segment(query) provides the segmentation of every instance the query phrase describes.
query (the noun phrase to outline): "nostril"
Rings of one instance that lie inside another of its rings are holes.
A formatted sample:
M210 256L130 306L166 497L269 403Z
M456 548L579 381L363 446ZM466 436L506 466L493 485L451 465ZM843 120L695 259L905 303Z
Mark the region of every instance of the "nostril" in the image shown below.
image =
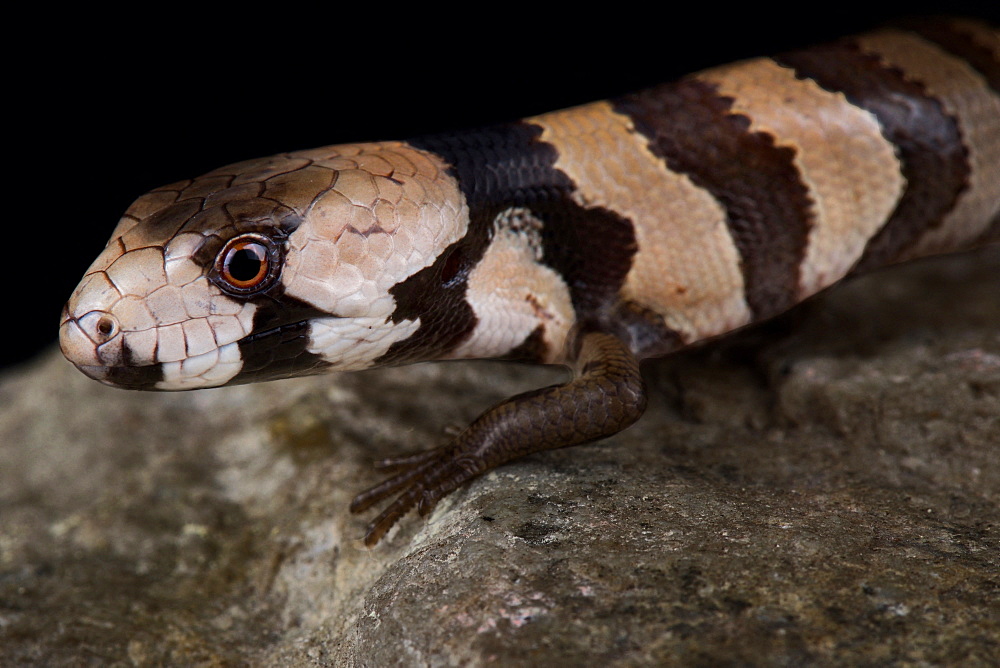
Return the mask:
M112 337L115 332L116 326L114 319L109 316L103 316L98 321L96 327L97 331L106 338Z
M100 345L114 338L119 334L120 326L117 318L113 315L109 313L101 311L92 311L76 320L82 330L95 344Z

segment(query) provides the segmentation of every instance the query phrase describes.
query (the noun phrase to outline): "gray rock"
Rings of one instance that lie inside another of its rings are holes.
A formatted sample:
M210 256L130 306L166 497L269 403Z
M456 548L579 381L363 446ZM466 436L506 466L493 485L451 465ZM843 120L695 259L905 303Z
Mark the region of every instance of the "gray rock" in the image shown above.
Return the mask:
M366 521L345 510L353 493L380 480L370 461L437 445L450 425L463 425L497 400L563 377L558 370L489 363L433 364L190 393L140 394L105 388L78 373L55 352L0 378L0 653L10 665L584 665L997 664L1000 641L1000 247L902 267L850 282L772 325L646 367L651 407L637 426L600 443L534 456L490 473L442 502L427 522L410 516L374 551L360 543Z

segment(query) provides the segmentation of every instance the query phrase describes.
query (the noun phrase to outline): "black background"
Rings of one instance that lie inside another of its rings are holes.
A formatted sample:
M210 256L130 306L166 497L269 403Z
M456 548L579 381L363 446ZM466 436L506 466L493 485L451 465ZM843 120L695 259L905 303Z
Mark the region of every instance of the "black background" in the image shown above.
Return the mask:
M324 3L323 9L267 6L267 10L235 9L227 16L172 5L139 13L43 12L6 26L17 43L6 58L7 163L3 244L3 331L0 366L25 360L55 342L60 308L132 200L153 187L199 174L228 163L284 151L352 141L392 139L519 118L634 90L723 62L788 49L878 26L883 21L917 13L977 16L1000 23L1000 2L916 3L802 3L795 10L784 4L724 9L711 2L681 12L682 3L663 3L661 10L641 10L634 4L566 5L565 11L529 5L464 3L457 11L423 7L403 10L380 4L358 4L346 14L336 3Z

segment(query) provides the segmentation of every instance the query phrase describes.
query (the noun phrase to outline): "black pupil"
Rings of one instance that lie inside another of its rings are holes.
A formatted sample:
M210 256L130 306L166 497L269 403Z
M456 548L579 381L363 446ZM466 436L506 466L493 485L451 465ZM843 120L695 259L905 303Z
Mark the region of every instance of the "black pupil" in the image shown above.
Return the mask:
M227 268L233 279L243 282L250 281L257 277L260 272L262 264L264 260L265 250L260 244L248 244L230 253Z

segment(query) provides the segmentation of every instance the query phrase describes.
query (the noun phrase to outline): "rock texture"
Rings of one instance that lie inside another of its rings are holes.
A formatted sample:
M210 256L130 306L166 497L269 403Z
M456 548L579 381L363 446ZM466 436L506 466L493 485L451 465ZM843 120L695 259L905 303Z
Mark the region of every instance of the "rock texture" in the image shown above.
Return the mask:
M853 281L770 326L647 366L652 399L646 417L627 432L596 444L535 456L495 471L447 499L426 522L410 517L374 551L359 542L366 520L346 513L350 496L379 479L369 461L437 444L447 426L464 424L494 401L560 378L560 371L490 363L426 365L182 394L138 394L101 387L75 371L55 351L0 378L0 654L9 665L610 665L993 664L1000 652L1000 248L906 266Z

